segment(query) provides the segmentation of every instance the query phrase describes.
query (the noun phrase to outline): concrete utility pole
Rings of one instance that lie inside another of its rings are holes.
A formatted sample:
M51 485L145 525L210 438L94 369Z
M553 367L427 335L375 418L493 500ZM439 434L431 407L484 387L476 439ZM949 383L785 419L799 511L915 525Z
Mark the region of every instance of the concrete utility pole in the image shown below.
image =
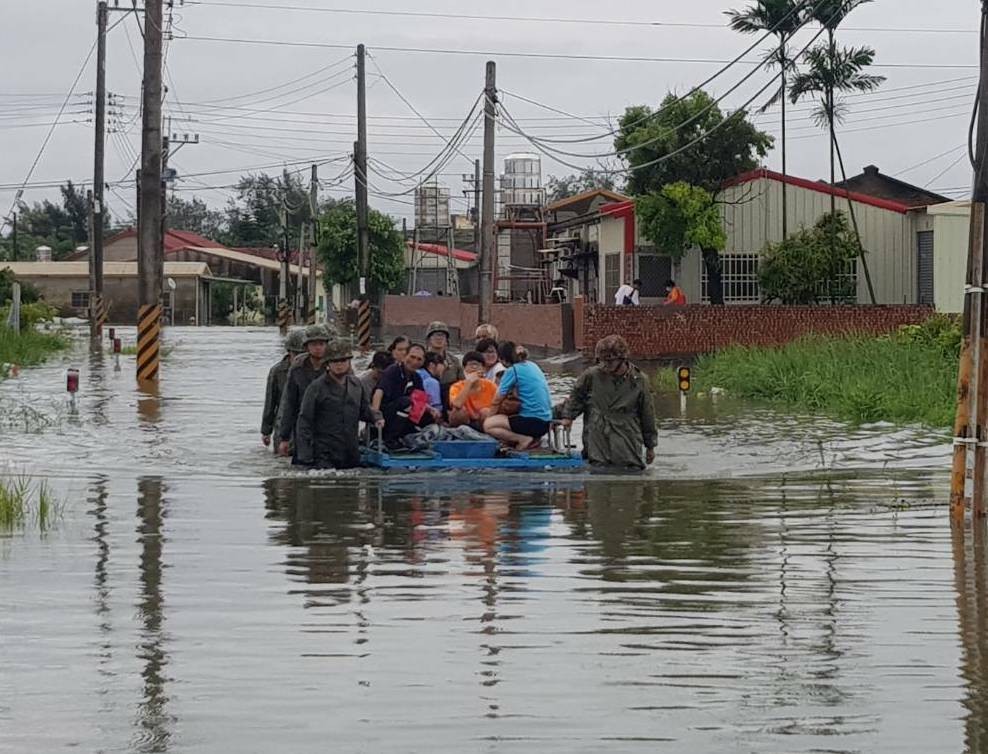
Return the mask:
M473 184L474 204L474 251L479 254L481 246L481 184L482 180L481 165L481 161L477 159L474 166L475 167Z
M19 256L18 241L18 212L12 212L12 233L11 237L12 245L12 261L18 261Z
M106 1L102 0L97 4L97 46L95 106L95 136L93 182L93 199L91 205L91 246L89 256L90 278L90 334L93 339L101 337L104 314L103 297L104 213L105 155L106 75L106 43L108 8Z
M358 340L361 350L369 350L371 342L370 331L370 303L368 293L368 282L370 267L369 233L368 228L369 213L367 187L367 142L365 52L364 44L357 46L357 121L358 139L355 144L354 161L355 170L358 256L360 264L360 282L359 287L360 305L358 313Z
M492 321L494 256L496 252L495 223L495 122L497 97L496 82L496 64L489 60L486 65L484 142L483 163L483 200L480 254L479 318L482 323L488 323Z
M161 110L162 80L162 0L145 0L142 147L141 157L139 219L139 291L137 375L139 381L157 381L159 368L161 300L163 277L163 258L161 254L162 206L162 133Z
M951 510L955 520L962 520L967 509L977 518L984 518L986 510L985 505L988 458L988 337L988 239L986 228L986 206L988 202L988 85L979 89L977 139L974 188L972 197L966 291L963 324L964 336L961 353L958 386L958 401L954 432L954 451L951 482ZM988 0L982 0L981 81L988 81Z
M309 269L308 289L309 293L308 304L307 323L315 324L317 317L317 303L318 297L317 274L318 266L317 257L318 235L319 222L318 217L318 166L314 163L311 168L309 201L310 205L311 223Z

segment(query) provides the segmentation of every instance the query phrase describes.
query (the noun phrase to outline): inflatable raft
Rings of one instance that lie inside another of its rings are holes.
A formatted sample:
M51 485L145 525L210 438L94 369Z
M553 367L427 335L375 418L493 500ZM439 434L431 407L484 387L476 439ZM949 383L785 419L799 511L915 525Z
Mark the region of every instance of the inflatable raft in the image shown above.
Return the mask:
M526 470L548 470L577 469L586 466L580 454L570 450L540 449L525 452L515 451L499 451L497 442L480 442L457 441L434 443L428 450L406 451L389 451L366 447L362 452L363 465L390 470L447 470L451 469L472 470L497 469Z

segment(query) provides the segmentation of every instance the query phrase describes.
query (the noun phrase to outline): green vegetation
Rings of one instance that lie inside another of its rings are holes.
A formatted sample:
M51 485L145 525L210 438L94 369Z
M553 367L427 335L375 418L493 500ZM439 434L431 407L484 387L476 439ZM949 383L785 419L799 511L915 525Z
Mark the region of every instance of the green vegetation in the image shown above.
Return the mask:
M61 334L40 332L33 329L27 329L18 334L4 326L0 325L0 379L8 376L1 365L12 364L20 366L28 366L41 363L51 354L68 347L69 339Z
M790 305L853 302L855 298L855 284L850 272L852 262L859 252L859 245L842 212L824 215L813 228L798 230L781 243L768 246L764 252L759 271L763 300L768 303L776 301Z
M717 387L736 397L777 403L858 423L886 421L902 424L922 424L932 427L947 427L953 423L961 333L957 319L937 315L922 325L904 327L892 335L880 337L857 336L842 338L811 336L778 348L732 348L700 358L693 369L695 390L704 391ZM656 380L657 390L675 389L674 375L667 369Z
M42 531L46 531L62 516L64 505L56 499L48 483L44 481L32 483L30 478L25 476L1 476L0 481L0 531L8 531L22 528L29 523L35 525Z

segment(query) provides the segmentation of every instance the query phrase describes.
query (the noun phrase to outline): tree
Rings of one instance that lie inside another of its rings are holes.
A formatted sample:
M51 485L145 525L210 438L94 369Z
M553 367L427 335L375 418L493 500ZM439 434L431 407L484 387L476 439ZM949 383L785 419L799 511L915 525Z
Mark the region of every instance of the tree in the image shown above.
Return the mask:
M627 186L629 192L638 197L637 207L653 219L642 218L644 236L678 260L691 247L682 245L691 242L700 247L708 277L708 291L712 304L723 304L720 257L725 241L715 241L712 222L723 232L716 197L725 181L741 173L755 169L774 143L773 138L752 125L741 111L726 116L707 93L698 91L684 99L668 94L657 112L646 106L629 107L621 119L615 145L632 170ZM676 230L662 230L663 222L679 223Z
M600 189L614 191L616 184L613 175L609 172L596 171L591 168L586 168L579 174L572 174L560 177L550 176L547 182L547 201L551 203L585 192Z
M237 199L231 201L227 209L227 228L221 242L234 246L255 247L267 247L281 245L284 235L281 217L283 209L287 214L287 234L290 248L298 248L300 227L311 220L308 189L303 183L299 175L285 170L281 176L273 177L265 173L243 176L236 187Z
M773 137L757 129L741 111L726 116L710 95L701 90L683 98L668 93L657 112L644 105L628 107L620 120L615 146L632 171L625 190L636 196L659 190L666 184L684 181L716 194L727 179L756 168L774 144Z
M21 260L33 258L33 252L40 244L52 247L54 259L61 259L72 253L78 245L87 244L89 239L89 203L86 195L69 180L60 190L62 200L60 205L45 199L30 206L20 202L18 206L18 239L19 255ZM12 255L12 239L8 238L0 242L0 258L10 259ZM109 211L103 211L104 232L110 228L111 219Z
M217 239L226 229L226 218L223 212L210 209L206 203L197 197L186 200L170 192L167 202L167 222L169 228L191 232L210 239Z
M325 284L350 284L358 281L360 272L357 245L356 207L352 199L335 204L320 216L320 239L318 253L325 270ZM405 241L392 218L371 208L369 215L370 268L368 284L372 291L386 292L401 286L405 272Z
M769 31L778 38L778 46L768 54L768 59L778 65L780 72L780 85L762 108L762 113L777 102L781 102L781 155L783 176L787 176L786 111L786 98L788 73L792 63L789 56L789 42L804 23L801 0L754 0L753 4L743 11L733 10L727 11L730 26L733 30L746 34L763 34ZM786 183L783 183L782 221L784 238L787 234L788 228Z
M636 209L642 234L655 244L656 249L668 255L677 263L691 248L700 248L708 274L708 292L711 303L718 305L724 304L721 275L720 253L726 245L726 237L719 208L712 194L704 188L681 181L664 186L661 191L648 194L636 199Z
M847 275L849 264L858 254L859 245L842 213L828 214L821 218L813 228L801 230L778 244L767 246L760 262L759 275L763 299L767 304L776 301L791 305L817 304L822 300L835 304L855 300L853 277Z

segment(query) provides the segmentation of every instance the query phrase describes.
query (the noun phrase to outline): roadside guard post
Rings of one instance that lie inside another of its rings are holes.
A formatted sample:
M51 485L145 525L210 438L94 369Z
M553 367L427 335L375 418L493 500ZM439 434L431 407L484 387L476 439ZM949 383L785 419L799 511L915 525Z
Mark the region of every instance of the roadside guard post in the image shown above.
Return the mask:
M66 389L70 396L71 404L73 411L76 407L76 397L79 387L79 370L75 368L68 368L66 375Z
M687 403L687 395L691 389L691 369L686 366L681 366L677 368L677 377L678 387L680 394L680 401L681 413L685 415Z
M121 369L120 364L121 342L121 338L113 338L113 351L115 358L115 371L119 372Z

